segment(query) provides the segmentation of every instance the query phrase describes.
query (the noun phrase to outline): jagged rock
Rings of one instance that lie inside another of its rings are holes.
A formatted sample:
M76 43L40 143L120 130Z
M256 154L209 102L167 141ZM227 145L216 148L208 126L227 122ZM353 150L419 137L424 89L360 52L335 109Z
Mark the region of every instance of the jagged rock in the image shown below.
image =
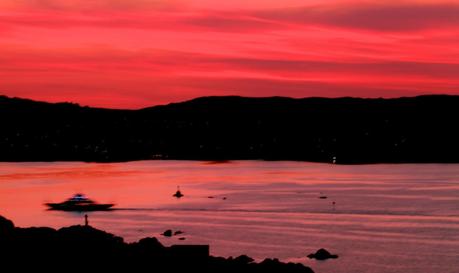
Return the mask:
M173 235L172 230L169 229L169 230L164 231L161 235L165 236L166 237L171 237Z
M173 235L176 236L174 235L179 235L185 233L183 231L177 230L179 231L175 231Z
M159 250L163 250L165 247L159 242L157 238L151 237L147 237L149 238L144 238L138 241L140 242L136 243L139 246L143 249L146 250L154 251Z
M72 226L57 230L45 227L33 228L18 228L10 221L0 216L0 229L4 232L0 237L0 256L2 260L2 267L7 268L14 267L19 272L28 272L32 264L35 271L56 272L62 272L62 264L82 266L86 270L90 264L90 271L107 271L146 272L145 268L151 269L151 271L176 273L183 272L255 273L314 273L311 269L301 264L283 263L276 259L267 259L260 263L256 263L253 259L245 255L228 259L209 256L209 245L176 245L168 247L163 246L156 238L145 238L136 243L126 244L122 238L98 229L88 226ZM172 234L172 230L168 230L167 234Z
M338 255L336 255L332 254L325 249L322 248L320 249L314 253L309 254L307 257L311 259L321 260L332 259L338 258Z
M246 255L242 255L237 257L233 260L236 262L243 264L248 264L253 262L254 260L254 259Z

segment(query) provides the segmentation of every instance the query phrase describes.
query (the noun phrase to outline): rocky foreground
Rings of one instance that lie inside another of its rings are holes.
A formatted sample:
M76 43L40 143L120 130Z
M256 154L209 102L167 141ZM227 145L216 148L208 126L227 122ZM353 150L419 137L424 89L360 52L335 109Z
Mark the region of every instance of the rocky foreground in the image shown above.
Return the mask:
M14 226L12 221L0 216L0 263L4 269L9 269L13 272L21 272L25 270L40 272L69 272L80 271L91 272L98 271L107 272L111 271L120 272L212 272L220 273L240 272L263 273L267 272L292 273L314 273L311 269L301 264L289 263L283 263L276 259L266 259L258 264L251 258L244 255L234 258L226 258L209 256L209 247L205 245L185 245L165 247L155 238L146 238L134 243L125 243L122 238L90 226L74 226L62 228L58 230L46 227L19 228Z

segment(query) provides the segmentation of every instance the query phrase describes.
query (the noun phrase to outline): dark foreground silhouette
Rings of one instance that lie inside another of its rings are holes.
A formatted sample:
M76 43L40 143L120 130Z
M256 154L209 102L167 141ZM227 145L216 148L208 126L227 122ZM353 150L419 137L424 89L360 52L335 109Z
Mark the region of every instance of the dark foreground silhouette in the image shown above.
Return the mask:
M295 99L278 97L266 98L222 97L204 97L185 102L136 110L115 110L84 107L68 103L53 104L20 99L13 99L0 96L0 161L120 161L158 159L178 159L211 160L215 163L238 159L299 160L342 164L349 163L459 162L459 132L456 128L459 120L459 96L424 96L408 98L384 99L339 98L335 99L315 98Z
M222 258L209 256L209 247L205 245L179 245L168 247L163 246L156 238L145 238L135 243L125 243L122 238L89 226L72 226L57 230L45 227L35 228L17 228L11 221L0 216L0 253L1 269L10 269L4 272L21 272L32 269L37 272L172 272L246 273L263 273L267 272L290 273L314 273L311 269L301 264L287 263L280 262L276 259L267 259L257 264L251 258L243 255L236 258Z

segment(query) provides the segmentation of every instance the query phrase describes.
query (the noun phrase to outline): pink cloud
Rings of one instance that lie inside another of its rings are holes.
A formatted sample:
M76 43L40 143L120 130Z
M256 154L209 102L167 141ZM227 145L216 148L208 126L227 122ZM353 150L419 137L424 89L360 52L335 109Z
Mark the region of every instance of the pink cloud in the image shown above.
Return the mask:
M328 26L341 28L360 29L378 31L390 31L394 32L444 28L459 28L459 4L451 2L427 3L405 3L397 4L392 2L374 4L349 2L332 5L322 4L285 8L267 9L261 5L258 10L238 9L225 11L208 9L193 10L176 8L172 9L140 9L142 2L113 1L112 6L107 3L111 1L103 1L86 12L82 12L80 8L88 6L79 4L64 4L60 1L50 1L52 6L66 6L67 8L57 12L53 9L47 8L46 4L36 5L47 9L28 10L21 12L1 14L2 24L25 25L32 27L43 27L60 28L90 26L97 27L126 28L191 30L240 31L259 29L269 30L289 27L285 24L312 26ZM159 5L159 1L144 1L143 5L149 7ZM134 9L115 9L123 5L135 7ZM39 1L44 3L49 1Z
M320 5L312 7L293 8L262 11L258 12L259 17L275 21L281 21L295 24L318 25L324 25L342 28L349 28L373 30L378 31L410 31L430 28L449 27L459 28L459 4L455 3L430 3L426 4L416 3L394 3L360 4L349 2L351 3L340 4L332 6L326 5Z
M207 95L288 96L340 96L389 97L433 93L459 94L459 20L455 15L459 10L457 4L428 2L383 3L368 1L359 4L346 0L326 1L307 1L287 0L281 2L272 0L256 1L247 5L241 0L237 0L222 4L208 0L192 1L145 1L105 0L87 2L55 0L43 1L19 1L4 0L0 4L0 90L7 95L57 101L62 100L100 106L135 108Z

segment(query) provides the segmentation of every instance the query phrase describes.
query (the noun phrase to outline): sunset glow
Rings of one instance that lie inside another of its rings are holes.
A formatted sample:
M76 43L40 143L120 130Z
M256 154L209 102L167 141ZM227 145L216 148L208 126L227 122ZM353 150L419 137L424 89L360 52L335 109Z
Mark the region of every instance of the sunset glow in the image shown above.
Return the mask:
M424 94L459 94L459 5L457 1L412 1L290 0L220 1L198 0L100 0L88 1L66 0L1 0L0 5L0 94L50 101L70 101L84 105L121 108L137 108L211 95L274 96L306 97L311 96L339 97L344 96L375 97L394 97Z

